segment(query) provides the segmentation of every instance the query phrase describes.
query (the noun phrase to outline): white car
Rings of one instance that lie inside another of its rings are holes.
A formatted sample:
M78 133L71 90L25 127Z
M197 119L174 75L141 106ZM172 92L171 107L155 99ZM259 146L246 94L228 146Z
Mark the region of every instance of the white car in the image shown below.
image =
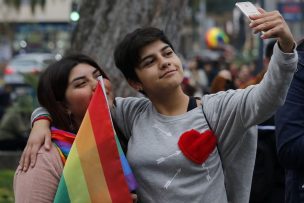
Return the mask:
M29 53L25 54L22 54L18 55L11 59L11 60L7 65L4 71L4 83L8 85L13 85L13 86L17 85L22 85L25 83L24 80L24 74L38 74L44 70L48 65L54 62L58 59L60 59L57 55L48 53Z

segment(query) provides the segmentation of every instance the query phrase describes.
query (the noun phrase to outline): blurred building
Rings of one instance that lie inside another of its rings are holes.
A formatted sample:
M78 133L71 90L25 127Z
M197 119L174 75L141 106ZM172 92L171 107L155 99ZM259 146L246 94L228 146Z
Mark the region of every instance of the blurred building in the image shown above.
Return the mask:
M0 0L0 62L10 57L15 54L25 52L50 52L62 54L70 45L70 37L73 26L70 19L70 15L73 8L73 0L54 0L40 1L44 3L33 6L31 0L19 0L20 4L13 3L19 1L10 1Z
M298 40L304 38L304 0L277 0L276 5L276 9L279 10L282 15L287 22L296 40Z

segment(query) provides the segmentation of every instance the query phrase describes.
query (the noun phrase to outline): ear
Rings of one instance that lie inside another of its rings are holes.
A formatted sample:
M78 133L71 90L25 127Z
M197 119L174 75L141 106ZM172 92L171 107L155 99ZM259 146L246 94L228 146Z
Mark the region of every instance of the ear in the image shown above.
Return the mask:
M127 80L129 85L137 91L143 91L143 88L141 83L139 82L138 82L131 80Z

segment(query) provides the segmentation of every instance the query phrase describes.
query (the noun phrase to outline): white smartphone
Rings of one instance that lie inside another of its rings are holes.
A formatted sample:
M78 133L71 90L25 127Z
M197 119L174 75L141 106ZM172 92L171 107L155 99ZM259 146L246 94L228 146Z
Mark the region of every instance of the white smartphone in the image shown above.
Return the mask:
M250 2L237 2L235 5L240 9L245 16L249 17L251 15L259 15L260 13L257 9L255 5L254 5Z

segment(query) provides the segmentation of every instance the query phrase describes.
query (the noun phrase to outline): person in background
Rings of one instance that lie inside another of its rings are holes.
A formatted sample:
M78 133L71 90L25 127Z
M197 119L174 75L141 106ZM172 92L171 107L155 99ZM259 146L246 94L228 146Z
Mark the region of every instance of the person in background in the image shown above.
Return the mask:
M198 61L199 59L195 57L189 61L185 69L184 70L184 74L185 76L188 80L188 85L192 86L195 90L195 91L192 96L199 97L203 96L207 89L208 84L208 80L207 76L205 72L202 68L199 67L199 63Z
M190 82L189 78L185 77L184 78L181 85L184 93L188 95L189 96L194 96L196 91L195 87L193 87L190 83Z
M265 52L265 56L263 60L263 68L252 80L248 82L246 86L247 86L260 83L264 76L267 71L270 61L271 57L273 53L273 48L276 42L275 40L270 40L266 45Z
M32 106L32 97L27 95L23 95L25 96L18 97L10 106L6 108L5 112L0 122L0 150L8 150L12 151L17 150L23 150L26 145L29 133L31 129L30 124L30 116L33 109Z
M278 156L280 162L286 170L285 186L285 203L304 203L304 39L302 41L298 43L297 50L299 57L297 71L295 74L287 95L285 104L277 111L275 119L276 123L277 146Z
M216 93L220 91L225 91L231 89L235 89L234 83L232 79L232 75L229 70L225 70L226 69L219 71L219 72L212 82L210 89L210 93Z
M238 73L237 77L234 82L237 89L238 88L242 89L248 86L248 81L252 81L253 77L252 74L251 69L248 64L243 64L243 66L242 64Z

